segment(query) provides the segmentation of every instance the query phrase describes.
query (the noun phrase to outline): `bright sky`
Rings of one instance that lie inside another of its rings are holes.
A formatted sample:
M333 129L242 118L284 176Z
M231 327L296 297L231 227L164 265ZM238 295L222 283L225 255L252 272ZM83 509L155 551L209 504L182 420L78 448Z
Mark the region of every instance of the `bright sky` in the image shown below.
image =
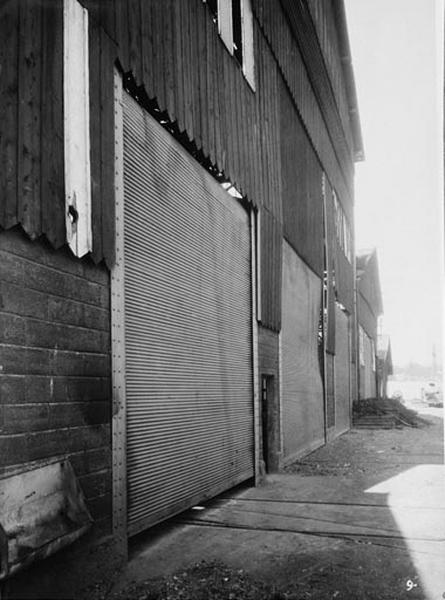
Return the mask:
M357 248L377 247L384 307L383 330L391 336L394 363L401 366L411 361L431 365L433 344L439 361L442 342L443 295L444 281L443 276L442 141L442 59L443 51L440 0L345 0L365 152L365 162L357 164L355 187Z

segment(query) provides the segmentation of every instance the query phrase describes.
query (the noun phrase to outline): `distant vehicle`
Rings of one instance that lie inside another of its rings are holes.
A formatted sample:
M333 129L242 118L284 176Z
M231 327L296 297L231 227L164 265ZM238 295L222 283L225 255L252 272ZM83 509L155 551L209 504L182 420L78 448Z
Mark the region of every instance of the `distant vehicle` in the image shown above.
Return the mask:
M421 393L422 391L422 400L430 405L436 405L442 402L440 389L437 383L433 381L429 381L426 386L422 388Z

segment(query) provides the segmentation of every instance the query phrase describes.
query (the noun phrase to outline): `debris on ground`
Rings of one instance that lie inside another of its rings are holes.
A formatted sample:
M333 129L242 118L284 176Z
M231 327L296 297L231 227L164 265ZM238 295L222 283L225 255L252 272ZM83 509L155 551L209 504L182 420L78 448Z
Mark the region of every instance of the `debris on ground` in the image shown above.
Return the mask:
M382 428L387 428L386 426L391 419L394 427L401 427L405 426L414 427L420 427L429 425L429 421L423 418L414 410L407 408L400 400L394 399L381 399L370 398L353 402L353 419L354 425L364 422L371 417L380 417L374 421L377 427L380 421Z
M127 588L120 593L110 596L109 600L216 600L236 600L240 598L244 600L296 600L302 596L289 595L278 591L273 586L250 576L243 570L237 570L217 562L204 561L187 569L159 579L149 580Z

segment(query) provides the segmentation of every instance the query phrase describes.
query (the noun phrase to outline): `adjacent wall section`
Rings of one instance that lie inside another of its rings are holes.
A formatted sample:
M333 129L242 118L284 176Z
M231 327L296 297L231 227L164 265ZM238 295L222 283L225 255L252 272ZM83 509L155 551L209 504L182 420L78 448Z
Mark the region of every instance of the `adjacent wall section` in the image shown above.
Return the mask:
M294 458L306 454L324 443L324 425L323 388L318 355L318 330L321 295L321 281L306 265L286 241L283 250L282 357L282 390L284 449L284 461L288 462Z
M336 435L343 433L350 428L350 379L351 365L350 361L349 324L349 316L336 305L335 309L336 327L336 343L335 366L335 431Z
M31 242L19 231L2 232L0 239L0 472L9 472L16 467L21 470L49 459L69 458L88 501L88 506L96 522L96 532L109 533L111 508L110 431L110 354L109 278L107 270L94 266L90 260L74 260L67 249L55 251L47 243Z

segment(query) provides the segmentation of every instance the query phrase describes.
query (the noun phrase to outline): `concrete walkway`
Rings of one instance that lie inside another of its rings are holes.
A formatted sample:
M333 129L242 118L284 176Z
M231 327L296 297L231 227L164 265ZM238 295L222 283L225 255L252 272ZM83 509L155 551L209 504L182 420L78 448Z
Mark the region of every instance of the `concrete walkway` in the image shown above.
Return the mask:
M117 588L121 589L133 582L167 575L205 560L214 560L274 584L280 591L296 585L302 597L321 598L423 598L430 600L445 598L445 472L443 464L443 429L441 411L426 416L432 425L420 429L352 431L308 457L289 472L270 476L257 488L240 489L187 512L167 526L147 533L134 541L127 570Z

